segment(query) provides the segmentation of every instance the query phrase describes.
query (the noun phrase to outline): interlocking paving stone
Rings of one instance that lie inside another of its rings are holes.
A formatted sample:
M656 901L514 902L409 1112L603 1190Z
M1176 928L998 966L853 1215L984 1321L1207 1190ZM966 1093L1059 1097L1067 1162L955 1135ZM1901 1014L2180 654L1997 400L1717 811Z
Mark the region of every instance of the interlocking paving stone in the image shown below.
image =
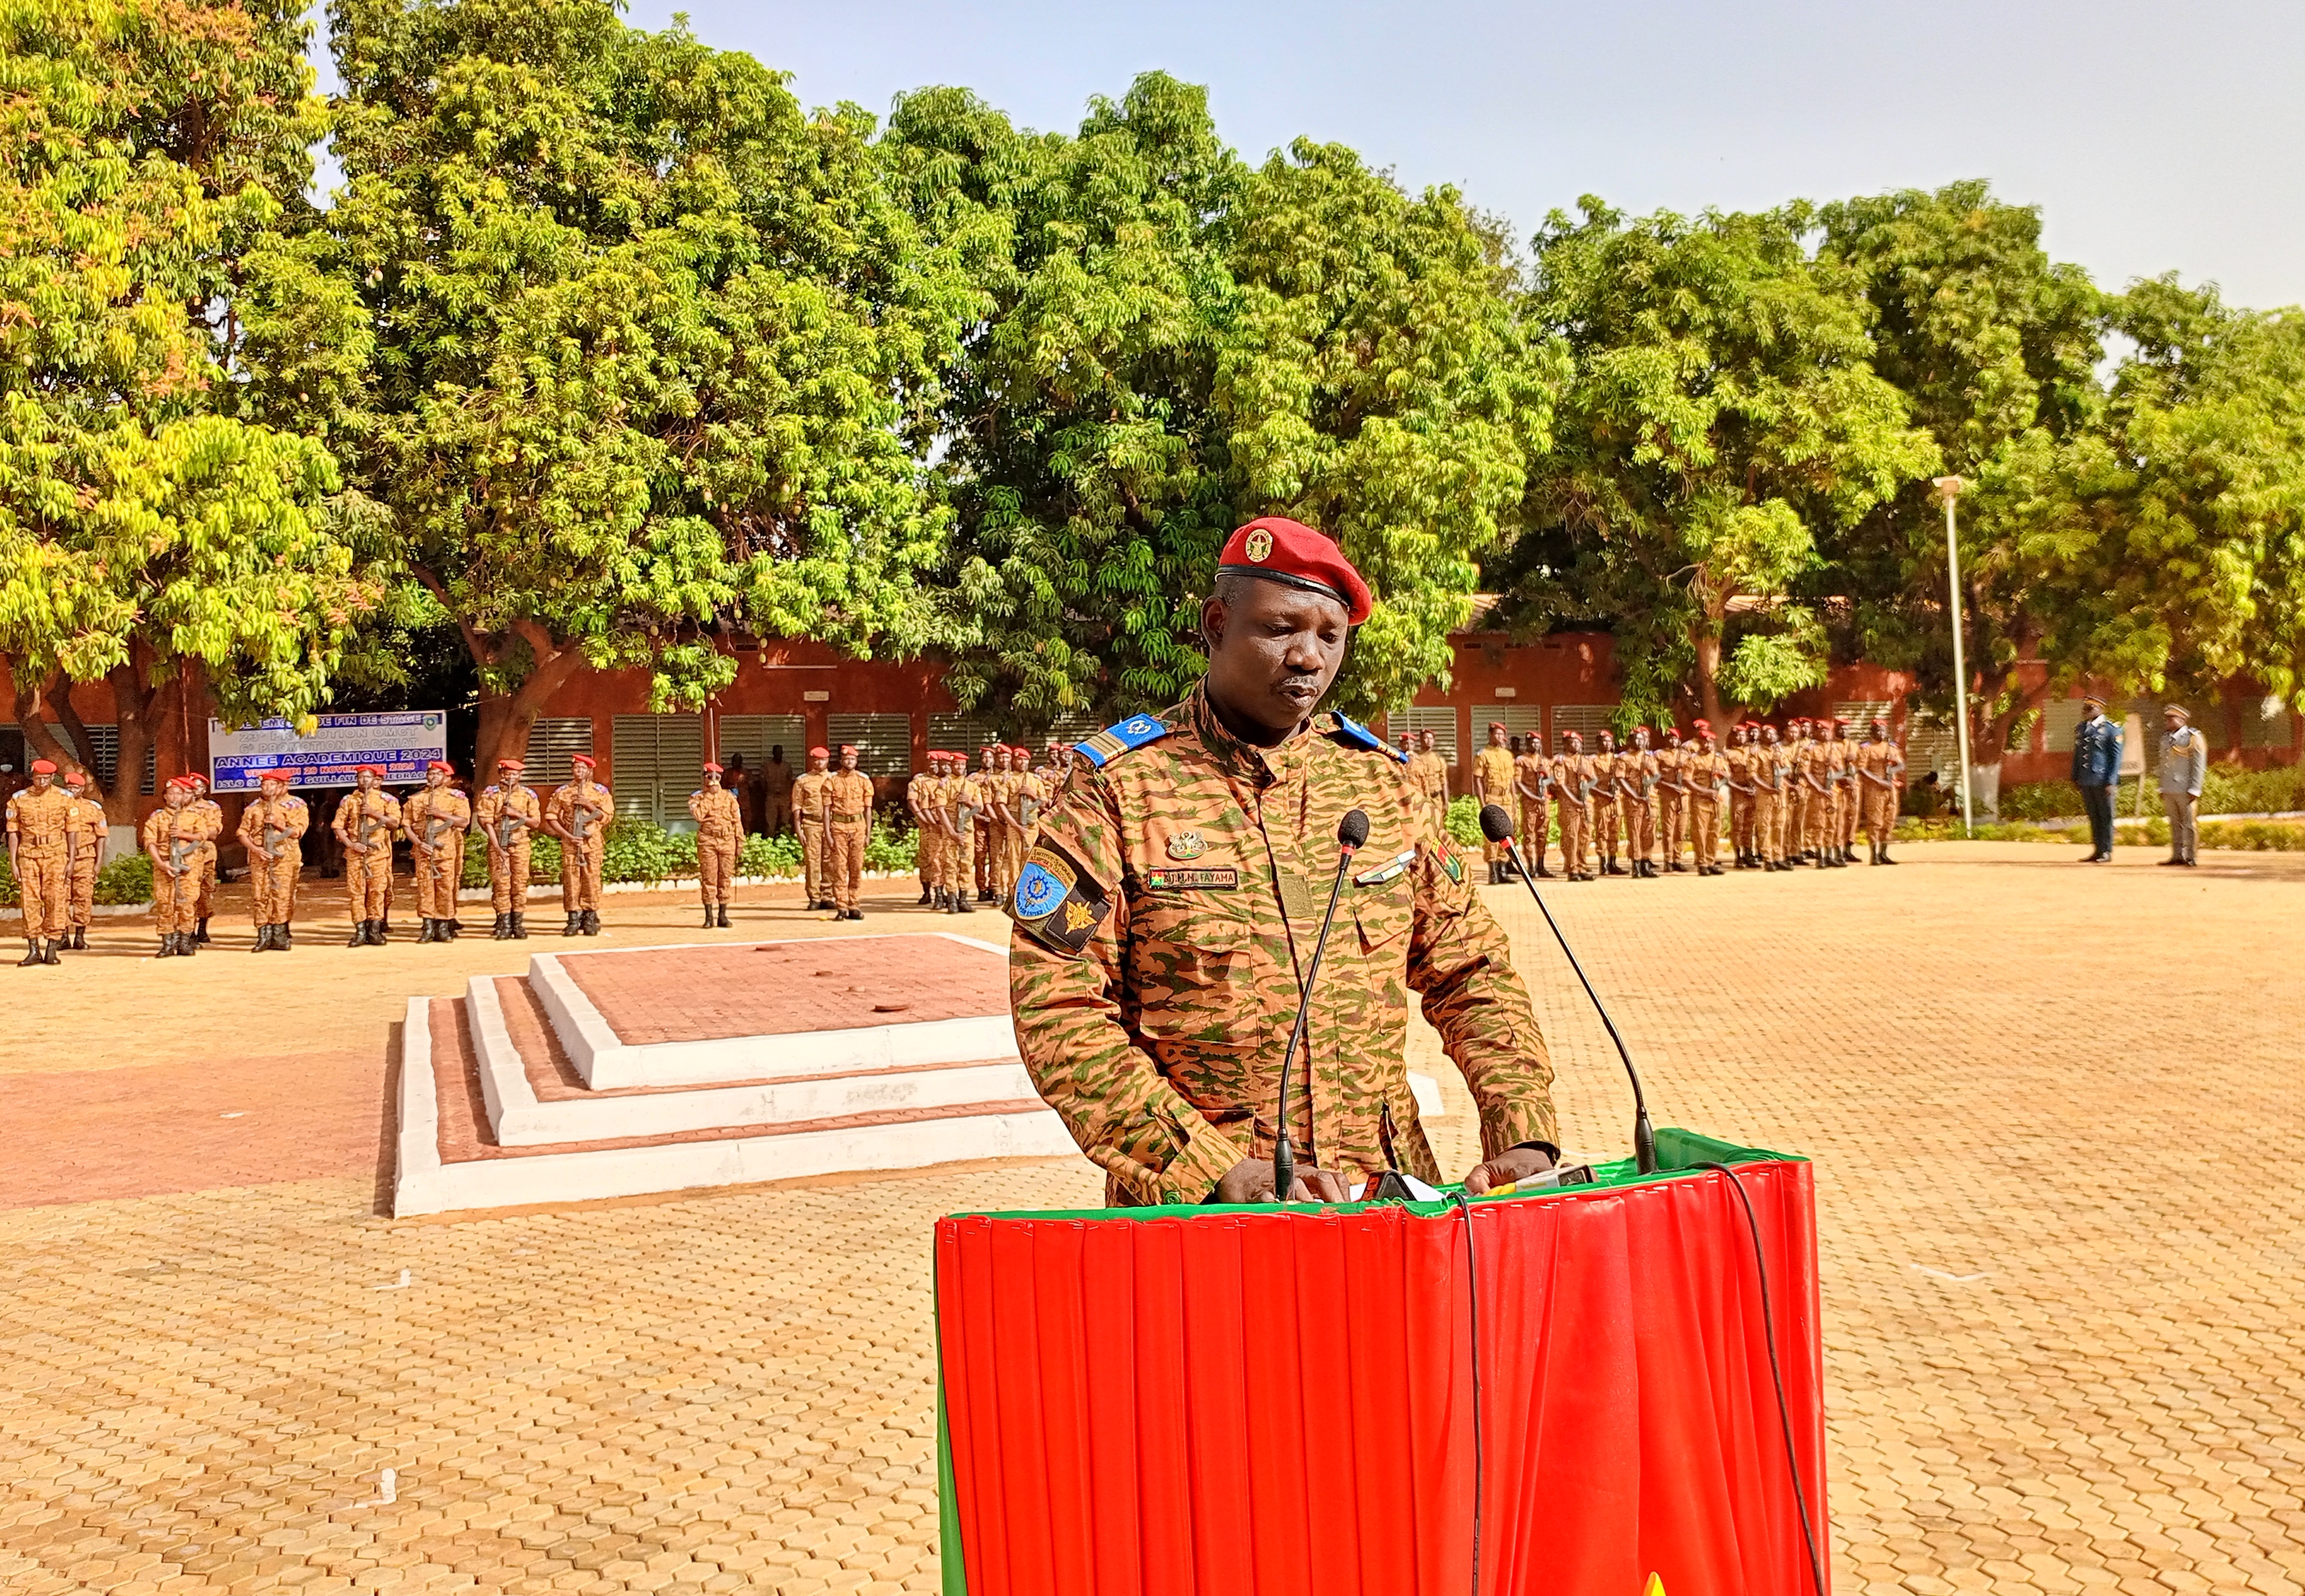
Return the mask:
M145 970L123 955L1 975L30 989L0 1084L0 1143L13 1151L0 1236L0 1580L7 1592L898 1591L938 1588L928 1227L948 1210L1094 1202L1101 1182L1083 1163L1056 1161L430 1221L376 1217L377 1172L332 1125L343 1108L297 1109L285 1058L382 1090L384 1035L413 991L455 995L468 973L517 972L540 943L193 959ZM2305 1128L2297 1086L2305 989L2305 860L2216 854L2198 871L2077 868L2062 848L1910 848L1904 869L1554 887L1551 900L1645 1068L1657 1118L1817 1159L1837 1590L1867 1593L2305 1592ZM1567 1137L1596 1155L1622 1147L1629 1103L1614 1056L1525 895L1492 888L1554 1046ZM250 1099L283 1150L323 1143L341 1174L281 1184L173 1190L211 1173L250 1180L251 1141L227 1159L179 1160L169 1115L191 1130L217 1091ZM1464 1091L1420 1024L1410 1048L1455 1110L1434 1138L1452 1174L1473 1157ZM610 900L615 932L627 942L686 940L693 905L671 896ZM131 1060L128 1118L44 1091ZM86 1202L90 1150L145 1177L137 1195ZM819 933L792 913L724 938ZM888 913L864 930L935 924Z

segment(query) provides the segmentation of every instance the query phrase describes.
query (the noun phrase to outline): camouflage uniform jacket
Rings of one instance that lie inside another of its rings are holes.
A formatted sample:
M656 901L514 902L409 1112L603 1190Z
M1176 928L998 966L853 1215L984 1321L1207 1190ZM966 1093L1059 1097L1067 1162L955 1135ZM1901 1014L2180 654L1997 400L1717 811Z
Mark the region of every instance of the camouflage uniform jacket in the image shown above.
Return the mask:
M1088 760L1049 810L1016 892L1010 964L1015 1031L1036 1084L1086 1155L1106 1170L1109 1203L1200 1202L1238 1161L1272 1156L1279 1115L1279 1072L1337 859L1337 824L1355 806L1370 816L1370 838L1352 862L1314 994L1289 1104L1293 1142L1322 1167L1373 1173L1389 1167L1438 1179L1406 1074L1407 991L1414 988L1480 1108L1484 1154L1556 1139L1549 1057L1506 940L1399 756L1360 728L1324 714L1276 749L1246 745L1223 729L1198 688L1183 704L1090 740Z

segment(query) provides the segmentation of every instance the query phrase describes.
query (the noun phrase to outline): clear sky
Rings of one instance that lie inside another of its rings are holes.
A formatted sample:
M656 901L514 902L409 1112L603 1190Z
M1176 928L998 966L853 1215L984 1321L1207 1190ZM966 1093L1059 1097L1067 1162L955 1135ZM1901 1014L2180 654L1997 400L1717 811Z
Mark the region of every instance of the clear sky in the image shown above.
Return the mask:
M653 29L685 9L700 38L787 71L804 105L852 100L884 115L896 93L932 83L965 84L1026 126L1071 130L1090 96L1119 94L1138 72L1157 68L1210 87L1220 132L1256 159L1300 134L1349 144L1411 188L1453 182L1480 208L1509 216L1524 239L1547 211L1591 191L1628 210L1749 208L1986 176L2003 198L2043 207L2048 249L2112 286L2166 270L2219 283L2231 301L2267 308L2305 299L2305 4L2218 0L1803 4L1450 0L1394 5L1248 0L1129 6L1033 0L933 4L916 0L632 0L631 21Z

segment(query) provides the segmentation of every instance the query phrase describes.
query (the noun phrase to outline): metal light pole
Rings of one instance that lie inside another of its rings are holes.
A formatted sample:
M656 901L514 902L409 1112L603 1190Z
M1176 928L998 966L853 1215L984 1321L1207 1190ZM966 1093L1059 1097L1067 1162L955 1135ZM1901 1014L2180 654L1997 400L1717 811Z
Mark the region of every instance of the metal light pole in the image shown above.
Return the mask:
M1973 832L1973 812L1971 800L1969 734L1967 716L1967 679L1959 577L1955 502L1966 485L1957 474L1934 480L1934 485L1944 506L1947 543L1949 604L1952 630L1960 786L1965 837Z

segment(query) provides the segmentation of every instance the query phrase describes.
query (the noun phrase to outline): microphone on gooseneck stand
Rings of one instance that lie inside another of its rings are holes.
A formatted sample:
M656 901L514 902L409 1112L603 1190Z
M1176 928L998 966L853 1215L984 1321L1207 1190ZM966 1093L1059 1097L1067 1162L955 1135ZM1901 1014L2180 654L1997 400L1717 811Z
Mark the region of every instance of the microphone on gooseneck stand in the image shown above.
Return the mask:
M1356 807L1344 816L1338 828L1340 855L1316 943L1300 989L1300 1001L1280 1071L1278 1122L1274 1162L1274 1201L1287 1202L1294 1183L1295 1161L1291 1141L1289 1104L1290 1065L1305 1036L1311 997L1347 871L1357 851L1367 839L1370 823L1365 811Z
M1637 1100L1634 1143L1637 1170L1644 1175L1656 1172L1655 1134L1645 1102L1640 1079L1620 1034L1543 898L1513 838L1512 822L1503 807L1490 803L1480 810L1479 827L1489 843L1506 845L1521 879L1527 887L1601 1019L1623 1063Z

